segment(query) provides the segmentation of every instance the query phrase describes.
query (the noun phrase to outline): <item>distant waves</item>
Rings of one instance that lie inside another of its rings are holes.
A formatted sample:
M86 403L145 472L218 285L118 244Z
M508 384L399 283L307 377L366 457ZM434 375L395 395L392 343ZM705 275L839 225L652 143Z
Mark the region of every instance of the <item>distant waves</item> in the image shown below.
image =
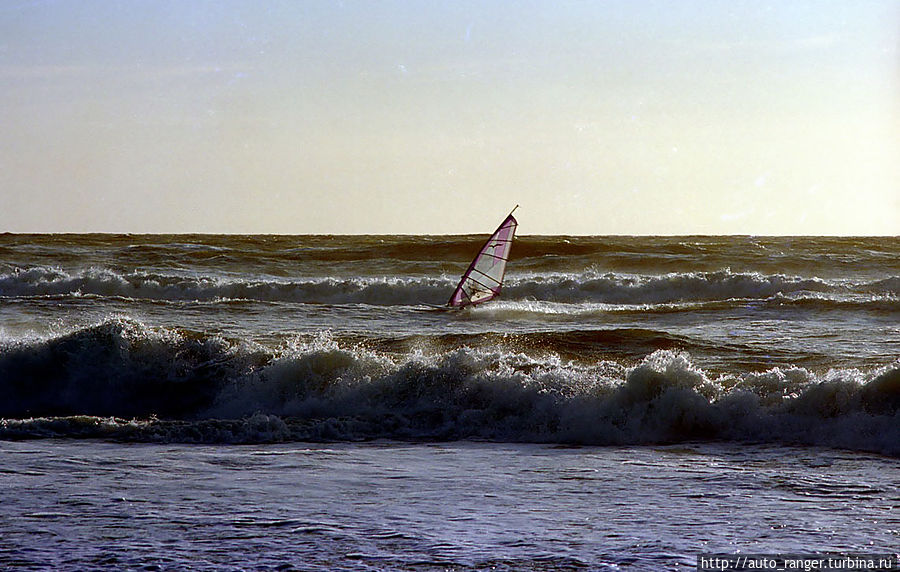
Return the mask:
M101 267L70 271L55 267L14 268L0 274L0 298L57 297L76 297L91 296L160 301L245 301L327 304L408 305L442 303L458 280L457 276L377 276L291 279L132 271L123 273ZM714 272L698 272L645 275L586 272L567 274L511 275L504 286L503 300L577 304L599 303L629 305L742 300L775 300L780 303L792 303L798 300L813 300L824 306L828 303L846 306L856 304L900 312L900 283L897 278L852 282L845 280L833 280L721 270Z

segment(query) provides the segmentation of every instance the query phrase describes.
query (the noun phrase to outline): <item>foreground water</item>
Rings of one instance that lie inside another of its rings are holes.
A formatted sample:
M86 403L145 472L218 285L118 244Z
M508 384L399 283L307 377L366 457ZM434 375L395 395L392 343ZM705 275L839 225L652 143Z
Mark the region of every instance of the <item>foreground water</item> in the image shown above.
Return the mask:
M900 444L900 238L612 237L526 237L516 240L501 300L459 313L430 313L426 305L444 303L484 237L440 237L1 235L0 245L0 565L78 569L147 567L367 569L547 569L625 567L652 570L694 566L699 553L897 551Z
M694 569L699 553L895 553L900 539L900 460L826 449L700 444L660 447L570 447L474 443L416 444L385 443L316 445L292 444L255 446L125 444L84 441L29 441L4 444L0 451L2 503L0 507L0 565L15 567L149 569L467 570Z

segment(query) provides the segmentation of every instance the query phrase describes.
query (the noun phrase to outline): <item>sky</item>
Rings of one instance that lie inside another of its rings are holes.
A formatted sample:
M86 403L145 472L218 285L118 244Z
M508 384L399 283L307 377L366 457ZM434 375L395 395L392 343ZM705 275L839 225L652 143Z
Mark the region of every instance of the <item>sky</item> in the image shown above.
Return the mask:
M565 1L247 1L147 0L23 1L0 2L0 232L36 232L426 234L490 232L517 203L520 234L653 234L900 235L900 1L623 0Z

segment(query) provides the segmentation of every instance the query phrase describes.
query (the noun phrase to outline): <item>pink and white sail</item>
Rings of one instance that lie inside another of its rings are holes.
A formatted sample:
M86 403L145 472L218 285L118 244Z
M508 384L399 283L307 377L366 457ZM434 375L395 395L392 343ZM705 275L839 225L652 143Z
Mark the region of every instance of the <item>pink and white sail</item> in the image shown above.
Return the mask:
M511 212L486 242L463 275L448 303L449 307L462 307L479 304L490 300L499 295L501 290L507 262L518 223Z

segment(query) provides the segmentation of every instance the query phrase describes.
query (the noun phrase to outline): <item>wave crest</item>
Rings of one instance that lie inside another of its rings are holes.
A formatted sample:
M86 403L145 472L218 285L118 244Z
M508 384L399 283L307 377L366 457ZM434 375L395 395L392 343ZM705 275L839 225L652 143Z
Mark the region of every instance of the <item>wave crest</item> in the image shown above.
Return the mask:
M410 305L444 302L457 281L456 277L393 277L313 278L298 280L267 278L248 280L233 277L200 275L170 275L144 272L118 273L112 270L92 268L72 273L53 267L34 267L27 269L15 269L0 275L0 297L83 296L87 295L168 301L204 301L241 300L322 304ZM790 300L797 297L827 303L875 303L894 311L898 302L897 280L892 278L871 283L850 284L817 279L722 270L717 272L679 273L660 275L629 275L586 273L572 274L511 275L504 287L503 298L510 301L538 300L551 303L595 303L637 305L643 304L702 303L746 299Z
M115 320L47 340L9 343L0 349L0 390L7 397L0 406L0 438L55 436L198 442L245 442L299 440L421 439L436 440L474 439L595 444L669 443L687 440L725 440L815 444L900 454L900 361L875 371L835 370L821 376L802 368L710 376L684 352L657 349L632 366L607 359L573 363L554 352L533 353L494 345L462 345L444 350L413 349L406 353L386 353L335 340L326 334L313 338L295 338L276 350L192 332L151 328L130 320Z

